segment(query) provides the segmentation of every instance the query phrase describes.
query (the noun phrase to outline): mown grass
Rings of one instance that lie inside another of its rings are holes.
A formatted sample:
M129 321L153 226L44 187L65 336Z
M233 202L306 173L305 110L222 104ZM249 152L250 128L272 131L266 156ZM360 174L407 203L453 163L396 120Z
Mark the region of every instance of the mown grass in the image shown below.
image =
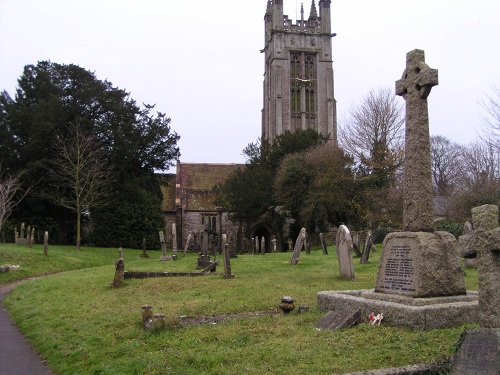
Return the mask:
M452 354L462 327L427 331L415 331L389 326L374 327L364 324L343 331L317 331L314 326L324 313L317 309L317 292L323 290L367 289L374 287L379 253L372 254L369 263L362 265L355 259L356 281L347 281L339 278L334 248L327 257L319 249L308 255L302 252L298 266L289 265L291 253L268 254L261 256L242 255L231 261L235 279L222 279L223 267L218 268L219 274L202 277L177 277L137 280L126 280L123 288L110 288L118 250L84 248L78 253L72 248L52 246L48 258L43 256L41 248L28 249L11 245L0 245L0 263L6 263L4 256L14 257L26 276L73 270L19 285L3 302L21 329L28 337L56 374L295 374L303 373L330 374L443 360ZM174 262L159 262L160 252L149 252L151 259L140 258L141 251L124 249L126 270L135 270L195 272L196 254L189 254ZM144 332L140 322L142 304L151 304L155 313L164 312L172 326L160 332ZM232 314L242 315L216 324L204 324L178 328L174 326L180 316ZM296 305L308 305L311 311L301 314L276 314L280 296L291 295L297 300ZM468 289L477 289L477 273L470 271L466 278ZM240 313L270 312L266 315L250 316ZM4 274L0 274L0 282L6 282Z

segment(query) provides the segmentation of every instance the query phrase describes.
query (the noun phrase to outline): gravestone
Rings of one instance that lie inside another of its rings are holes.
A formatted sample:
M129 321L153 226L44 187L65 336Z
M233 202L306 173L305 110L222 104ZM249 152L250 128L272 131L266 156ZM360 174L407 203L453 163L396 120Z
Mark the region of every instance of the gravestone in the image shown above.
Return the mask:
M183 256L184 258L186 254L190 243L192 238L192 233L189 233L187 238L185 246L183 252Z
M353 232L351 236L353 245L353 250L357 257L361 257L362 254L360 248L360 237L358 233L357 232Z
M266 250L266 246L265 237L263 236L261 237L260 246L260 251L262 255L265 255Z
M47 256L48 256L48 245L49 235L48 231L45 231L44 236L44 255Z
M223 233L222 238L222 246L223 252L224 268L225 272L224 273L224 278L226 279L233 278L235 274L232 274L231 269L230 258L231 258L229 249L229 245L227 242L227 235Z
M361 255L360 261L361 265L367 263L369 258L370 252L373 246L372 235L370 231L368 231L364 243L363 251Z
M27 232L26 235L26 245L30 248L32 247L31 240L31 226L28 226Z
M465 268L469 268L467 269L473 268L473 269L477 268L477 261L476 263L477 258L475 257L471 258L465 258L464 261ZM473 231L472 224L468 221L467 221L464 223L462 235L465 235Z
M322 233L320 233L319 236L322 248L323 253L324 255L328 255L328 252L326 243L324 238L324 234Z
M203 232L201 232L202 242L201 250L198 257L197 262L197 269L204 269L210 265L211 263L210 258L208 254L209 240L209 230L208 226L204 226L203 228Z
M347 279L352 280L355 278L354 271L354 266L352 253L353 251L353 245L351 235L348 229L345 225L340 225L337 232L336 244L340 274L341 277Z
M144 236L142 244L143 250L143 251L140 256L140 257L145 258L149 258L149 256L146 251L147 245L147 241L145 237Z
M165 240L164 233L163 231L159 231L159 238L161 246L162 254L162 255L160 258L161 261L170 261L173 259L167 253L166 243Z
M123 252L122 248L119 248L119 258L115 264L115 273L113 281L110 286L116 287L120 287L123 285L124 275L124 270L125 266L124 265Z
M172 225L172 249L173 253L172 258L175 260L177 260L178 255L177 254L177 236L176 225L174 222Z
M412 50L407 55L406 68L401 79L396 82L396 94L402 96L406 103L405 156L403 188L403 232L389 233L384 240L377 275L375 291L382 293L399 294L414 297L429 297L466 295L465 284L460 257L457 251L455 237L447 232L438 232L432 233L434 220L432 200L432 181L430 151L429 125L427 99L433 86L438 85L438 73L436 69L431 69L425 62L424 50Z
M344 329L349 328L359 323L361 319L361 310L357 309L342 309L330 311L317 323L316 328L319 330L329 329L330 330Z
M306 229L302 228L297 238L292 256L291 262L289 262L293 265L294 265L298 264L299 256L300 258L300 253L302 249L305 245L306 237Z
M288 250L292 250L293 243L290 237L287 242L288 246Z

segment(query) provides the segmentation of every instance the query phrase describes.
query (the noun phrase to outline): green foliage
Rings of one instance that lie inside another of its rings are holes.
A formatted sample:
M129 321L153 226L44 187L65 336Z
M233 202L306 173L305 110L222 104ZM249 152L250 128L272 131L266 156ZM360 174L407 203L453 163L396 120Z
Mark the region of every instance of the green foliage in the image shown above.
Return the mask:
M98 80L94 73L72 64L66 65L43 61L35 65L26 65L13 100L6 91L0 94L0 134L5 135L0 138L0 161L4 159L5 167L15 171L25 170L24 177L29 184L41 186L46 182L47 168L54 156L50 152L55 137L65 140L70 134L71 124L78 123L83 135L95 137L96 146L103 150L114 171L114 201L118 206L127 197L119 195L129 190L122 185L135 184L137 192L144 187L142 180L152 178L155 170L163 170L173 165L180 155L177 143L180 137L170 128L170 119L161 113L152 114L154 106L146 105L139 107L126 91L113 87L112 82ZM68 238L68 232L74 221L67 209L62 209L39 197L32 196L25 200L21 211L16 214L17 218L36 216L53 218L59 225L60 231L66 234L54 238ZM118 240L129 242L128 236L138 231L126 225L138 222L142 212L134 210L125 212L120 213L128 219L112 229ZM137 194L136 198L145 200L133 202L140 207L149 207L147 194ZM105 227L111 232L107 222L101 220L99 230ZM88 207L92 217L95 213L92 207ZM140 239L134 237L134 243L142 240L142 234ZM116 233L118 226L122 231Z
M434 223L434 230L437 231L446 231L452 234L457 238L458 238L458 236L462 235L463 229L463 224L455 222L456 221L450 220L439 220Z
M75 252L72 248L53 246L49 249L49 258L43 256L40 245L28 250L25 246L0 245L0 254L25 269L46 273L51 264L54 270L75 270L20 285L5 298L4 304L19 326L55 374L136 374L195 373L199 374L338 373L401 366L424 362L438 362L451 357L462 327L425 331L415 331L389 326L372 327L364 322L349 330L333 331L318 331L313 327L325 313L317 309L317 292L321 290L350 290L372 288L375 282L379 253L373 253L368 264L355 264L356 280L350 281L339 279L336 255L324 256L321 250L313 250L310 255L303 254L297 266L289 266L290 253L279 253L258 257L241 255L231 261L235 279L227 280L218 275L158 279L126 280L123 288L109 288L113 275L113 263L117 256L116 250L83 247L81 252ZM157 257L140 258L140 250L124 249L126 270L193 271L197 254L188 254L174 262L158 262ZM145 332L139 324L142 304L152 305L154 312L163 313L174 325L182 314L203 323L203 318L227 317L217 323L171 327L156 333ZM309 305L310 312L284 315L277 308L280 296L291 295L297 300L296 305ZM467 275L467 286L478 275L471 273ZM6 281L5 274L0 274L0 284ZM331 248L328 253L335 254L335 249Z
M378 227L374 229L372 233L372 237L373 243L378 244L382 243L386 236L388 234L393 230L390 225L389 223L381 223Z

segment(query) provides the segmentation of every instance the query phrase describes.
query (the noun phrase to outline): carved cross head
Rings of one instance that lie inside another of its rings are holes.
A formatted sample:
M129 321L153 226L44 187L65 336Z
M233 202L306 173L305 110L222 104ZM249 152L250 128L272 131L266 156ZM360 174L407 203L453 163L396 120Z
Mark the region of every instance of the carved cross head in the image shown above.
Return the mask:
M485 205L483 206L474 208L472 211L473 219L475 230L465 235L459 237L459 244L461 256L465 258L473 258L477 256L478 252L485 251L500 251L500 227L498 227L498 207L493 205Z
M405 100L409 97L426 99L429 95L432 87L438 85L438 70L430 68L425 62L425 55L423 50L416 49L407 53L407 57L406 68L400 80L396 81L396 94L403 97Z

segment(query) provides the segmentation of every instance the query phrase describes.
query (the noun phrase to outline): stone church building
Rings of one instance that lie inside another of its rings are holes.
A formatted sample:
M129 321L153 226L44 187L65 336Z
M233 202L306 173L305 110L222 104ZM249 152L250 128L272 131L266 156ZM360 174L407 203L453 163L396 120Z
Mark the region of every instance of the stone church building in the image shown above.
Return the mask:
M337 143L336 101L334 97L334 80L332 54L332 44L331 21L330 0L319 0L318 8L313 0L308 18L304 19L304 9L301 5L301 19L293 23L283 11L283 0L267 0L267 6L264 18L265 36L265 46L261 51L265 57L263 92L262 127L261 138L272 141L285 132L311 128L328 137L333 142ZM193 234L194 242L190 245L195 249L199 248L201 237L200 233L207 225L214 234L226 233L230 241L236 241L238 250L242 251L243 239L257 238L256 243L261 244L264 238L265 246L260 252L271 252L271 239L277 235L263 223L256 223L244 228L229 220L229 214L215 206L212 188L218 183L223 182L230 173L245 165L229 164L178 163L175 174L164 174L160 175L163 198L162 208L165 215L166 225L166 233L170 238L172 223L176 223L178 248L183 248L189 234Z

